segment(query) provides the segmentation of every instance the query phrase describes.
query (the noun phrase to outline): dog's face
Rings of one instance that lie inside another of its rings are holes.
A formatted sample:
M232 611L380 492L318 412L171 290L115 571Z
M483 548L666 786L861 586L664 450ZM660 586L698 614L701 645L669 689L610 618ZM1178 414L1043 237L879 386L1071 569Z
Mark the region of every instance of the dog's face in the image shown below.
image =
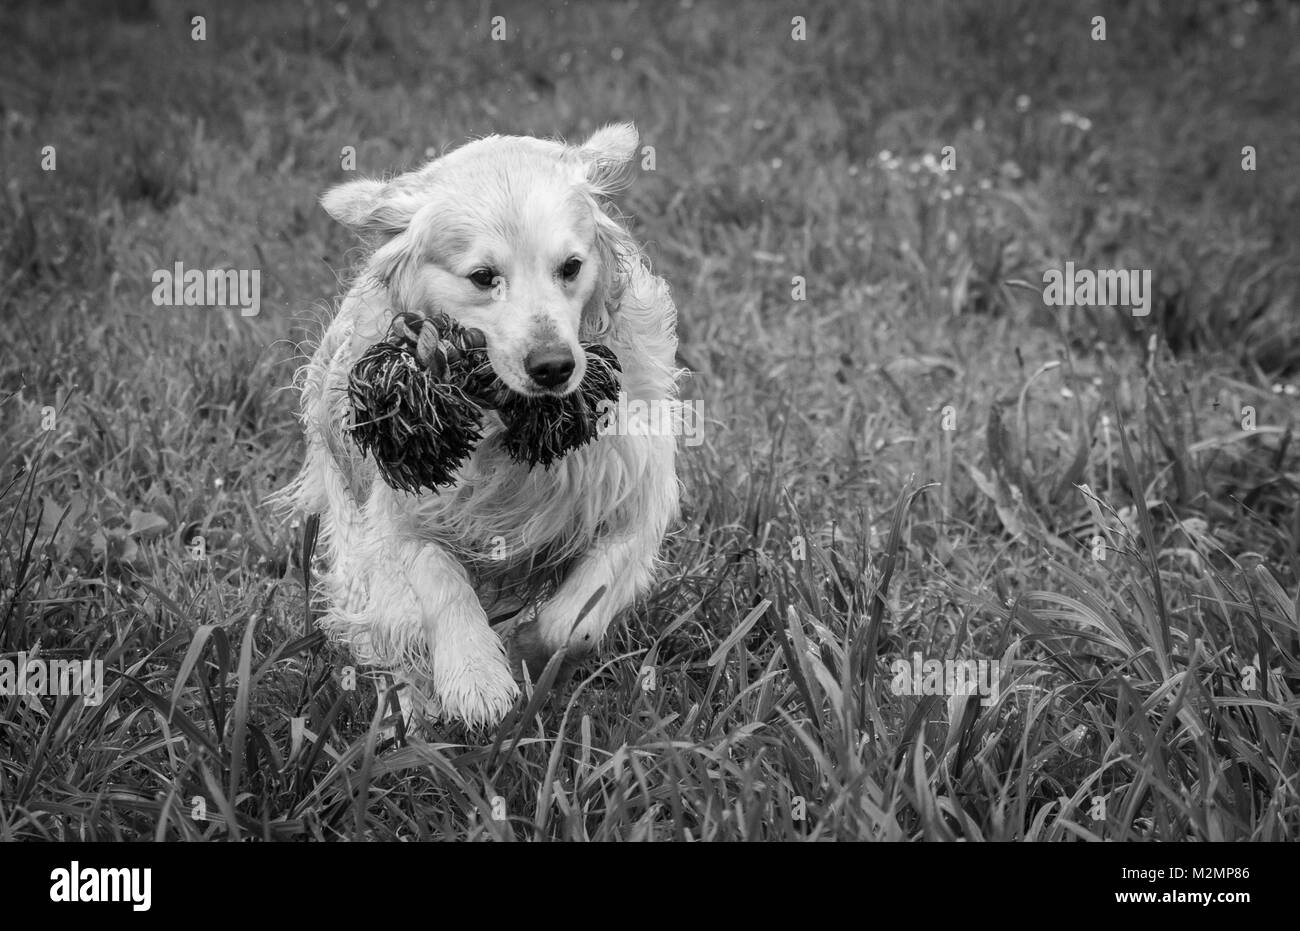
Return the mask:
M389 182L361 180L335 187L321 199L326 211L345 225L383 240L372 256L369 272L388 286L395 309L431 314L441 312L484 333L492 366L508 387L521 395L564 395L576 389L585 374L585 356L579 342L604 330L609 307L616 301L621 257L629 251L626 235L604 212L598 200L612 192L636 149L637 133L630 124L618 124L599 130L580 148L526 137L488 137L469 144Z

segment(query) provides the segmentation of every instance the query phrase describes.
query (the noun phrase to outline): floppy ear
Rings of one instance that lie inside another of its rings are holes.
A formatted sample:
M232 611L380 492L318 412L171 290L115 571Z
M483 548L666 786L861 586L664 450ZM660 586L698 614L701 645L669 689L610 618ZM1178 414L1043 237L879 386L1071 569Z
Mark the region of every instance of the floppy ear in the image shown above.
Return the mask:
M570 157L575 156L579 181L589 196L595 224L595 242L600 268L595 288L583 311L580 329L580 339L594 340L607 331L623 297L632 263L638 261L639 249L630 235L600 202L626 186L630 162L636 153L639 137L634 125L626 122L607 125L595 132L582 146L569 150Z
M636 152L639 136L632 122L608 124L594 133L578 150L580 157L586 166L586 178L598 195L610 195L626 185L628 165Z
M625 228L593 200L592 207L595 224L595 245L599 261L599 270L594 289L583 310L580 326L580 340L594 341L607 332L624 296L633 264L639 260L639 248Z
M397 234L406 229L415 211L415 203L401 196L394 184L370 179L362 179L342 184L328 190L321 198L321 204L329 215L347 227L359 233Z

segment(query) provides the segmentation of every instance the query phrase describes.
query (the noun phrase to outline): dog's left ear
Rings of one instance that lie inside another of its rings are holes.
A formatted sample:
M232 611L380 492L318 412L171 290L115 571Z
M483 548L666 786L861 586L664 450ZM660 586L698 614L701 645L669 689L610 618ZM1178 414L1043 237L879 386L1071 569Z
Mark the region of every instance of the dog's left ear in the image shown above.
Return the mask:
M629 164L636 152L639 136L636 126L629 122L608 125L596 131L578 150L578 154L585 168L585 177L597 194L607 196L621 189L627 184Z
M634 125L626 122L610 124L598 130L581 146L568 151L567 156L574 159L579 181L586 186L591 197L595 229L595 244L599 257L600 269L595 288L583 311L580 334L582 340L596 340L606 333L624 295L631 266L636 259L637 248L630 236L599 202L625 188L629 178L629 167L638 147L639 135Z

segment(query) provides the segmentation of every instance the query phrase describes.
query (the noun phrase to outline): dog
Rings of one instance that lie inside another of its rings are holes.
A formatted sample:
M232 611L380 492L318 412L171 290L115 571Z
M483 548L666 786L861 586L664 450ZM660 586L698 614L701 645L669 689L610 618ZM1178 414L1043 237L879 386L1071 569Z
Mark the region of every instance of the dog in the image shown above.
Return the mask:
M483 333L492 369L510 390L524 396L567 395L581 383L587 361L581 343L602 343L617 355L629 409L677 403L676 310L665 282L651 272L643 252L611 212L610 198L623 187L639 141L635 126L618 123L599 129L581 146L517 135L479 138L392 180L357 179L330 189L320 200L326 212L368 242L368 258L298 378L306 451L301 473L279 497L301 514L319 516L325 632L349 646L356 661L393 675L404 715L456 719L474 728L499 723L518 697L516 674L536 674L557 650L573 661L595 652L612 621L654 582L662 540L680 511L675 436L634 423L619 424L548 467L517 464L502 449L500 419L485 411L484 437L450 488L411 494L391 489L349 436L348 372L366 349L386 336L395 313L444 314Z

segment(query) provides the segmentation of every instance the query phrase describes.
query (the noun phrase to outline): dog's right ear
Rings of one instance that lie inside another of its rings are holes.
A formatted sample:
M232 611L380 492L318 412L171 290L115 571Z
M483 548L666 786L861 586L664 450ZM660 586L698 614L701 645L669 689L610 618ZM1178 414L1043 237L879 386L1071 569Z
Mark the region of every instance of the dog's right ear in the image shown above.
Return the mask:
M342 184L328 190L321 198L321 204L328 214L342 224L359 233L394 235L408 228L416 208L416 203L401 196L394 184L370 179L362 179Z

